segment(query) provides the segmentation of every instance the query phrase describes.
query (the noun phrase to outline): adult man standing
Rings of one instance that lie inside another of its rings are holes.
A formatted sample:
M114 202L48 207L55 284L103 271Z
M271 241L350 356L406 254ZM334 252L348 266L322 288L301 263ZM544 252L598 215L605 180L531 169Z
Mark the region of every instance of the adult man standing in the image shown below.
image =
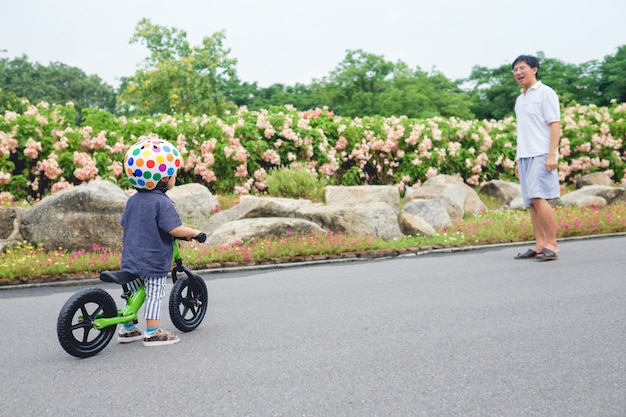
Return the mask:
M556 260L558 251L556 236L556 224L552 207L547 200L558 198L560 194L559 181L557 169L558 149L561 131L560 126L560 107L558 98L554 90L538 80L539 62L535 56L521 55L512 63L513 75L522 88L521 95L516 99L515 108L517 123L517 158L516 175L520 181L524 203L530 206L531 220L534 232L535 244L533 248L514 256L518 259Z

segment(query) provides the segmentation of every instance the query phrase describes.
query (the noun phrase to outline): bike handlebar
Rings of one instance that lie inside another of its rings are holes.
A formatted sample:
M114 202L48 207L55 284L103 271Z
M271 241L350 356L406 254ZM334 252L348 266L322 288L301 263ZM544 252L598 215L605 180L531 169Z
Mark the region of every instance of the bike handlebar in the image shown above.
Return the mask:
M194 237L191 238L201 243L203 243L205 242L207 237L206 233L202 232L201 233ZM185 237L180 237L174 236L174 239L179 240L187 240L187 238Z

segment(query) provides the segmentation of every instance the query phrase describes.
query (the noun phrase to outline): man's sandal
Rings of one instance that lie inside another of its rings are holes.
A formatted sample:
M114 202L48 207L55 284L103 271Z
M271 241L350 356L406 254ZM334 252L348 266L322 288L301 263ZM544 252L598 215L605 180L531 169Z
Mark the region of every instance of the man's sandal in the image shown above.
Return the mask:
M544 248L536 254L536 259L542 261L554 260L558 259L557 253L547 248Z
M524 253L519 253L513 258L518 259L532 259L537 257L537 252L531 249L529 249Z

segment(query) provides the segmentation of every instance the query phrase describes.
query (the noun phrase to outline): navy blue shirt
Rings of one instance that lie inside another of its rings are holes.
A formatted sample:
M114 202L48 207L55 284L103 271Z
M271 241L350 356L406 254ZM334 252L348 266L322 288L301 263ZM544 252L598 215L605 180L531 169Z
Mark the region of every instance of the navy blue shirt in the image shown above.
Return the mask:
M124 228L123 239L121 270L145 277L160 277L167 276L172 265L173 237L168 232L182 224L180 217L177 212L173 203L163 190L155 189L156 190L138 192L129 198L124 211L120 219L120 224Z

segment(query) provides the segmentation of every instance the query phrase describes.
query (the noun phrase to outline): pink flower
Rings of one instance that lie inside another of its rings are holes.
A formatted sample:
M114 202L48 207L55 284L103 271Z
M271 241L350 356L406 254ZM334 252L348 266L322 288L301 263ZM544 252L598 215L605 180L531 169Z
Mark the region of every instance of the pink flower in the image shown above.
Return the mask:
M471 185L477 186L480 184L479 177L478 175L473 175L473 176L467 179L466 182Z
M426 178L430 179L438 175L438 171L437 169L433 167L429 167L428 171L427 169Z
M18 118L18 114L15 112L7 110L6 112L5 110L5 116L4 118L5 122L7 125Z
M42 161L37 161L37 169L44 171L44 175L49 179L54 180L60 176L63 172L63 170L59 168L57 158L58 160L58 155L53 152L49 154L48 158Z
M74 163L79 166L79 167L74 170L74 176L78 179L82 181L87 181L92 179L96 177L98 173L98 169L96 165L96 161L91 158L88 154L81 152L74 152Z
M31 138L29 138L26 144L26 148L24 150L24 155L27 156L32 159L37 159L39 155L39 151L41 151L42 147L41 143L36 141Z
M258 181L262 181L266 177L266 173L265 169L261 168L257 170L256 170L253 175L256 180Z
M65 189L73 187L73 185L69 183L63 178L60 181L53 184L51 189L51 193L54 194Z
M238 165L236 169L235 177L244 178L248 175L247 168L246 164L240 164L242 165Z
M202 143L200 147L203 158L213 157L213 153L215 149L217 142L218 141L214 138L211 139Z
M14 197L10 192L2 191L4 192L0 192L0 202L15 202Z
M576 150L580 152L587 153L591 150L591 144L589 143L585 143L576 147Z
M342 150L346 148L349 144L349 143L345 137L341 136L340 136L338 141L337 141L335 145L335 149L340 150Z
M270 163L274 165L280 165L281 161L280 155L273 149L268 149L263 153L262 158L264 161Z
M0 184L9 184L11 179L11 174L9 173L0 172Z
M114 161L109 168L112 172L115 177L118 178L123 172L123 165L122 163L118 161Z

